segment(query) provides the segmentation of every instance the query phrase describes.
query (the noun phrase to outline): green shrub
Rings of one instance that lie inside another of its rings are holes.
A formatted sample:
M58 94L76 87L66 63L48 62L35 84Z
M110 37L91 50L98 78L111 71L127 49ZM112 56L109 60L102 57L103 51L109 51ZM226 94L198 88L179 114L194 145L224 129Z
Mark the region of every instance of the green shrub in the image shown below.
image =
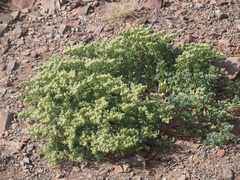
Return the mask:
M97 159L110 154L120 156L138 151L160 143L166 141L164 132L169 122L177 118L187 122L185 128L199 134L204 137L208 133L217 132L219 127L230 126L227 122L234 118L229 111L236 105L229 100L215 102L214 88L222 74L221 70L210 63L214 59L221 63L221 56L213 50L210 46L201 44L192 44L185 47L174 47L172 41L177 35L166 35L164 31L150 35L151 27L136 26L133 30L120 33L118 37L110 41L106 40L100 43L94 42L86 46L81 44L74 48L70 48L64 53L68 56L63 61L55 55L50 62L36 69L37 74L27 86L29 90L25 92L24 97L29 106L28 114L37 122L30 130L30 135L46 142L43 152L50 161L55 162L59 159L67 158L81 160L85 158ZM224 136L232 128L224 128L228 130L220 130L222 137L208 135L208 139L214 136L213 141L220 145L228 136Z

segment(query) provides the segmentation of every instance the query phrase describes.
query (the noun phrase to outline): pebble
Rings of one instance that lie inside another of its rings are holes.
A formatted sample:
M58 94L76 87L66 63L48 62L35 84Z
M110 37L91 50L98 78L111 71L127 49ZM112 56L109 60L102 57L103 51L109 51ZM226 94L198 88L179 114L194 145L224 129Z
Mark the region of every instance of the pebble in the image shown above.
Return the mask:
M30 161L28 157L24 157L23 160L25 164L30 164Z
M217 152L217 156L221 158L225 155L226 151L223 149Z
M8 91L4 88L0 88L0 94L4 94L3 95Z

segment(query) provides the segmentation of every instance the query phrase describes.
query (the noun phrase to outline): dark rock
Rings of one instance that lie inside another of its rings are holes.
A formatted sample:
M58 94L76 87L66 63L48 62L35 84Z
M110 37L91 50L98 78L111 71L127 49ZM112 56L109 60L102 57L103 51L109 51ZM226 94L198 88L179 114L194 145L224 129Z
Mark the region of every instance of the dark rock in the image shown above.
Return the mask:
M219 0L218 2L218 6L228 5L228 2L225 0Z
M3 132L9 129L10 125L13 120L13 113L10 111L5 109L1 109L3 110L0 110L0 134L1 134L5 133Z
M227 19L228 17L228 15L223 13L219 13L218 16L219 21L220 20Z

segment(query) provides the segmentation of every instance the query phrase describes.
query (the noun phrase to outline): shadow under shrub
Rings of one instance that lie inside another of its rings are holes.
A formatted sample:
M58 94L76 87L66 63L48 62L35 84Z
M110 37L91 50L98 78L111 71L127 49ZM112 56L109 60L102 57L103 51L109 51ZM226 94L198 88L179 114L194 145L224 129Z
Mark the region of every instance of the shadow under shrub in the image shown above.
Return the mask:
M238 99L215 102L215 96L214 89L223 72L210 63L214 59L221 63L221 56L213 50L210 46L202 44L191 44L184 47L174 47L172 41L177 35L166 35L164 31L150 35L151 27L136 26L133 30L120 33L118 37L110 41L104 41L100 43L95 42L85 46L81 44L74 48L71 48L64 52L67 56L64 61L55 55L50 62L36 69L37 74L27 86L29 90L23 94L25 101L29 106L28 114L38 122L30 128L30 136L34 136L46 143L43 154L52 162L65 158L81 160L85 158L98 159L108 154L122 156L128 153L134 153L142 149L150 148L151 142L158 145L165 141L164 130L170 122L177 118L186 122L186 128L204 137L209 133L206 143L213 145L223 143L228 138L234 136L225 136L232 128L228 121L234 119L229 111L237 105ZM215 133L213 142L208 138L214 136L210 133ZM219 133L221 133L221 140L217 139Z

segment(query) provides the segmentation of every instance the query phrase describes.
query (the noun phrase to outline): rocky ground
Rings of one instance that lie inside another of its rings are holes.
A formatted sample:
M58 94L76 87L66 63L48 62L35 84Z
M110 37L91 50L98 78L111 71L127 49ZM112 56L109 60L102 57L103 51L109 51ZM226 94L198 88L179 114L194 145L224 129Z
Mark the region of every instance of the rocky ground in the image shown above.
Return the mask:
M30 80L34 75L33 69L48 61L53 54L61 55L64 49L79 43L87 44L93 41L100 41L107 38L111 39L124 29L131 28L133 24L139 24L152 25L155 32L165 30L169 33L177 33L178 37L174 41L182 45L193 42L208 43L227 58L226 62L229 73L228 78L234 78L239 73L240 67L240 0L223 1L211 0L178 0L160 1L148 0L147 3L127 6L121 5L117 9L122 11L113 11L114 3L107 3L103 1L85 0L81 1L45 0L12 0L11 5L7 0L3 0L0 4L0 125L0 179L134 179L178 179L182 180L189 179L240 179L240 126L236 125L235 132L239 140L227 145L213 148L203 145L202 140L198 138L191 138L177 137L174 143L166 147L143 152L131 157L121 158L111 158L96 162L85 161L81 163L64 161L56 165L52 165L36 152L44 145L36 140L27 138L28 127L35 121L29 119L19 118L17 114L26 108L22 100L16 97L24 90L19 86L21 82ZM156 2L153 7L150 2Z

